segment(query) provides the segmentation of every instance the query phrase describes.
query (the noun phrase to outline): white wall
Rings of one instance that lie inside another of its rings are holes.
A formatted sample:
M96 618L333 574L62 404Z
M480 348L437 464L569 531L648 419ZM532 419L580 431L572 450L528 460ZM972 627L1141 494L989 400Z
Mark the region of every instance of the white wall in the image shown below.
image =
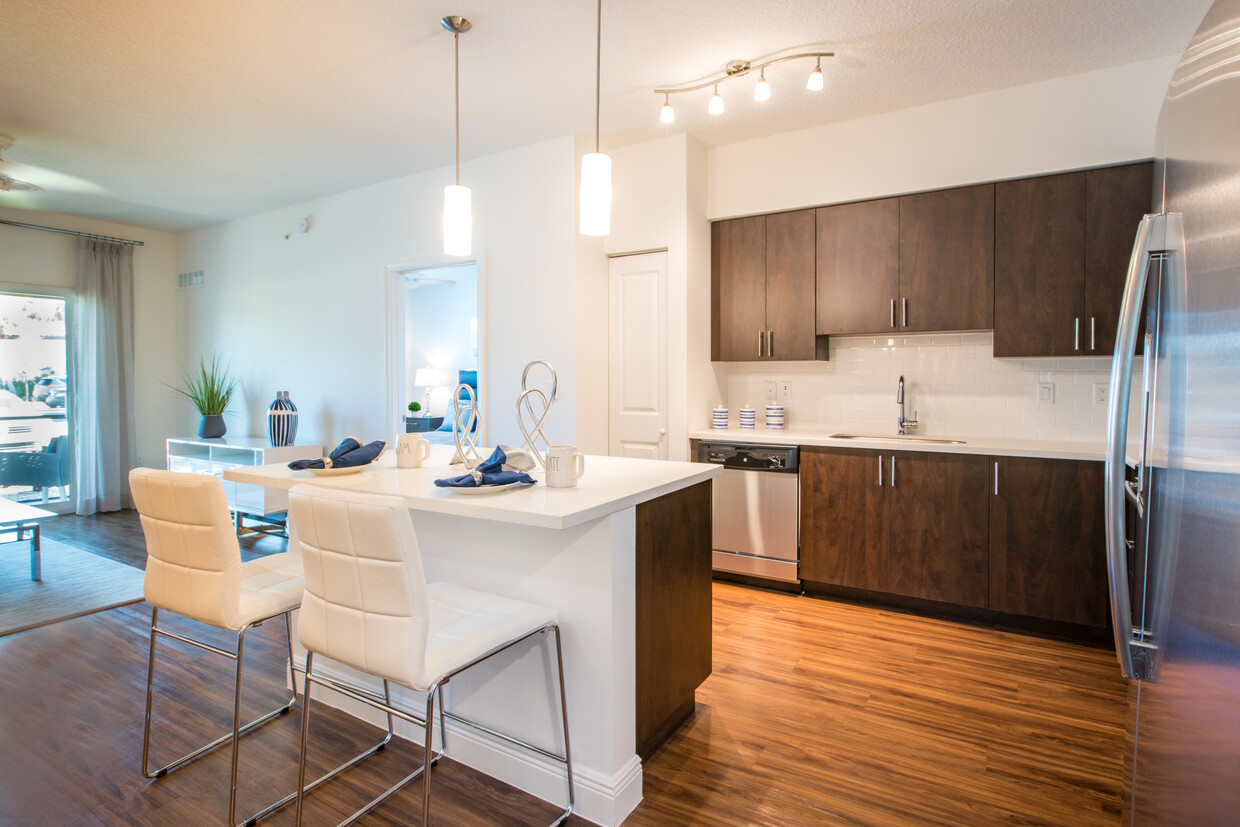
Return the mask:
M708 214L713 219L858 200L1153 157L1155 121L1177 58L1166 57L744 142L711 149L709 160Z
M708 210L712 219L859 200L1153 157L1156 119L1176 58L1163 58L716 148L709 152ZM1009 435L1094 442L1102 439L1103 409L1089 403L1087 392L1094 382L1107 382L1106 359L995 360L991 356L990 332L929 337L831 338L829 363L720 364L725 379L718 400L735 411L742 405L764 406L766 382L794 376L796 387L789 408L789 427L894 430L896 378L904 372L929 433L966 436ZM1058 395L1054 406L1037 406L1033 396L1038 381L1055 381Z
M386 384L386 267L399 263L442 258L442 192L453 173L447 169L402 178L182 235L178 258L180 270L205 270L206 286L178 294L178 351L186 364L216 352L231 361L242 382L242 395L227 421L230 434L264 435L266 409L277 390L287 390L301 412L298 442L321 442L328 448L349 434L364 439L387 438L388 405L403 407L400 395L389 401ZM474 247L483 283L480 386L488 442L521 443L513 413L523 367L533 359L546 359L558 369L562 391L548 427L554 440L574 439L576 358L573 327L576 273L574 212L575 140L568 137L464 163L461 182L473 189ZM310 233L283 238L304 214L313 217ZM195 419L186 412L177 430L190 430ZM567 324L547 324L547 319L567 319Z
M179 377L176 365L175 343L176 237L168 233L97 220L35 211L0 208L0 219L142 241L146 244L134 250L135 386L138 465L164 466L165 440L176 422L177 396L161 383L176 384ZM76 275L74 236L0 225L0 283L73 289Z

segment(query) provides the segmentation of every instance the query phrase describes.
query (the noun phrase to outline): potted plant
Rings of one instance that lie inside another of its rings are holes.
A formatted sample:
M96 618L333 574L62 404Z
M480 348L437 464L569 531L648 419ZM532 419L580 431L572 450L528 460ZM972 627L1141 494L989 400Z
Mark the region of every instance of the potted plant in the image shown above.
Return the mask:
M224 437L226 430L223 415L237 385L237 379L231 376L228 368L220 366L218 355L213 358L212 364L207 366L204 359L200 360L199 370L195 373L185 371L184 376L184 388L172 388L191 402L201 415L198 436L204 438L213 438Z
M412 401L408 404L407 408L409 412L409 417L416 415L418 411L420 411L422 407L420 403L416 401Z

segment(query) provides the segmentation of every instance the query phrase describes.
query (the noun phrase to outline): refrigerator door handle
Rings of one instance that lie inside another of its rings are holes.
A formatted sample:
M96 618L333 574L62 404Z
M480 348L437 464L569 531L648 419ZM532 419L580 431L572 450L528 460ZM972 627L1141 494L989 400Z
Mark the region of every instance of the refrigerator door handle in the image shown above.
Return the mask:
M1127 566L1126 517L1125 513L1128 488L1126 484L1126 462L1129 408L1137 331L1151 255L1151 244L1156 224L1163 216L1147 215L1140 221L1129 264L1117 328L1110 381L1107 426L1107 450L1105 464L1105 504L1108 582L1115 647L1122 674L1127 678L1142 678L1134 666L1132 643L1134 638ZM1144 436L1139 462L1144 462ZM1137 664L1143 665L1148 661L1138 655Z

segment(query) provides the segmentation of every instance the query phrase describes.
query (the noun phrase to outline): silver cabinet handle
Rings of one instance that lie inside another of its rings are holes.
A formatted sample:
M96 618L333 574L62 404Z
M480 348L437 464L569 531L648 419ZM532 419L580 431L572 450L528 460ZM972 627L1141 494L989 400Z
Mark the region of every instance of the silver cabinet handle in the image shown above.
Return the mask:
M763 352L764 340L763 331L759 329L758 336L758 357L759 359L763 358Z
M902 298L902 326L907 328L908 324L908 298Z
M1092 315L1090 318L1090 350L1094 351L1096 348L1095 340L1096 336L1096 319Z
M883 484L883 459L881 455L878 455L878 486L881 488Z
M1167 220L1164 216L1147 215L1140 222L1129 264L1116 334L1109 388L1104 496L1106 525L1108 584L1115 646L1122 673L1126 678L1141 677L1134 669L1134 648L1149 653L1149 643L1134 640L1127 568L1126 508L1127 490L1125 475L1130 395L1137 329L1146 283L1155 225ZM1140 462L1144 462L1145 438L1143 433ZM1163 232L1170 228L1159 227Z
M890 485L893 489L896 484L896 456L893 454L891 458L891 474Z
M890 325L892 329L896 328L896 299L892 298L890 304Z
M994 495L998 497L999 491L998 487L999 469L999 464L996 460L994 463Z
M1079 317L1074 317L1074 350L1080 351L1080 321Z
M773 330L767 330L767 358L773 358L774 353L773 350Z

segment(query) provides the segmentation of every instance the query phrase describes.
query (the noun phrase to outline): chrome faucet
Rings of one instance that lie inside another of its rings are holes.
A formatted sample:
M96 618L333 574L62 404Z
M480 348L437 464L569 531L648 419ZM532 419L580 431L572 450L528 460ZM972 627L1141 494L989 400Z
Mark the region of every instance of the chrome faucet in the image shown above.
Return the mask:
M898 434L905 435L907 428L914 428L918 426L917 413L915 409L913 419L907 419L905 416L905 384L904 377L902 374L899 378L896 401L900 406L898 418Z

